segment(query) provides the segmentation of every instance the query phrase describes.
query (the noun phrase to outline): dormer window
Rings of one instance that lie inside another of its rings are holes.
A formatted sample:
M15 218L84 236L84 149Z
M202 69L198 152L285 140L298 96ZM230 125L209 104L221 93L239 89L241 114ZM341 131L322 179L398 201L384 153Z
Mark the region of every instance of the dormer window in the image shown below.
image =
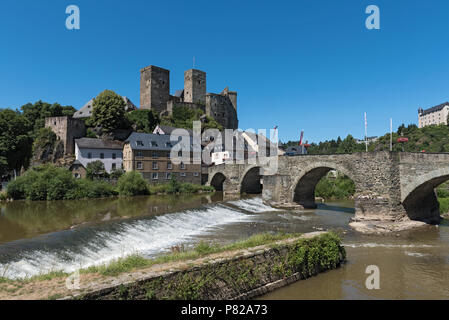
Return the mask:
M172 146L173 145L169 142L167 142L166 145L166 147L171 148Z
M158 145L156 141L151 141L151 146L153 147L157 147Z
M136 145L139 146L144 146L143 141L136 141Z

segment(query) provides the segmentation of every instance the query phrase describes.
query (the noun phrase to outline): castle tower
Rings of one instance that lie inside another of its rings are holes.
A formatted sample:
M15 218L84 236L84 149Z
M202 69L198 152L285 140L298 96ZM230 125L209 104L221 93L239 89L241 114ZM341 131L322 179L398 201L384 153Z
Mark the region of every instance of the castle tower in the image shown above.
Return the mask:
M194 69L191 69L184 72L184 102L197 103L205 105L206 101L206 73L202 71Z
M45 118L45 127L50 128L63 143L64 147L64 154L70 155L75 153L75 147L74 140L85 136L86 132L84 121L79 119L75 119L71 117L67 116L60 116L58 117L49 117Z
M162 112L166 111L167 107L167 103L170 97L170 71L165 69L154 66L151 65L145 68L141 69L140 94L140 109L150 109L154 110L158 112Z
M226 87L221 94L227 96L231 102L235 110L237 111L237 92L233 91L229 91L229 87Z

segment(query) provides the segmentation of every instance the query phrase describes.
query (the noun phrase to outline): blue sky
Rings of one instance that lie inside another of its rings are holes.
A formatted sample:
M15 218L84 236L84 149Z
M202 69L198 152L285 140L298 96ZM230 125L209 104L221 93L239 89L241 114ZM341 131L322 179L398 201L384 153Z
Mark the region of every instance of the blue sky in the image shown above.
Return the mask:
M305 139L315 142L349 134L360 138L364 135L363 112L368 113L368 135L379 135L389 131L389 117L393 118L395 129L402 123L417 123L417 107L427 108L449 100L449 0L385 1L342 0L248 1L184 1L44 0L40 1L2 0L0 7L0 107L16 108L39 99L79 107L105 89L111 89L139 104L139 69L151 64L171 69L171 92L183 87L183 72L192 67L192 58L196 57L196 67L207 72L208 92L219 92L227 85L238 92L238 111L241 129L278 127L280 140L298 139L300 130L305 129ZM65 28L66 7L72 4L78 5L81 12L81 30L70 31ZM380 7L381 30L365 29L365 9L370 3Z

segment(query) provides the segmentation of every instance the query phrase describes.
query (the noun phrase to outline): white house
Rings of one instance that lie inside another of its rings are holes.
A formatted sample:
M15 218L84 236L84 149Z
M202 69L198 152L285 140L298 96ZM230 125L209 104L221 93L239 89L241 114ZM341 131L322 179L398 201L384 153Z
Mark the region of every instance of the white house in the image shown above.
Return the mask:
M104 163L105 169L108 173L117 169L121 169L123 162L123 143L118 141L114 141L90 138L83 138L79 139L75 139L75 158L86 168L87 164L98 160Z

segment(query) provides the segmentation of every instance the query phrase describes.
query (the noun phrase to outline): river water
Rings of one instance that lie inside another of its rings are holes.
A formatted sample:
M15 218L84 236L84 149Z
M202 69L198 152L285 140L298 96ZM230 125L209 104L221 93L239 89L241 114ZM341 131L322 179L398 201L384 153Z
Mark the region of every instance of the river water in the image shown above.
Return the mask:
M223 244L242 239L261 232L307 232L332 229L343 232L343 243L347 252L347 263L337 270L333 270L277 290L260 298L265 299L449 299L449 225L446 220L441 225L399 235L379 236L366 236L353 232L348 225L349 220L354 214L353 203L348 200L322 204L315 210L292 211L278 210L263 205L260 197L250 197L238 200L223 202L220 193L211 196L193 196L137 197L130 199L107 199L78 201L26 202L18 201L2 205L0 212L0 277L21 278L59 270L71 272L77 269L104 263L136 252L151 257L168 252L172 246L183 244L188 247L202 240ZM364 284L368 276L365 272L369 265L376 265L380 272L380 290L368 290Z

